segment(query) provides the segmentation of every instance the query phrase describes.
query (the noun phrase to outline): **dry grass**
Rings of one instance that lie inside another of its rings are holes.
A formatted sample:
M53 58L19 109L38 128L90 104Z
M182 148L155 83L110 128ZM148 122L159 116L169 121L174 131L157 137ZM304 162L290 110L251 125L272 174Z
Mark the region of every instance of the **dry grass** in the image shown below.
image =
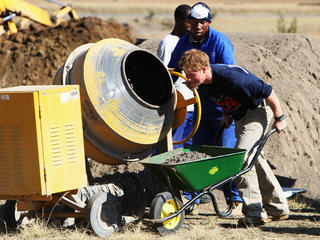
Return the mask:
M128 239L133 240L152 239L175 240L187 239L191 240L208 239L208 240L213 238L210 236L215 236L215 240L239 239L243 239L249 234L251 239L267 239L267 237L260 233L255 229L250 228L246 233L235 231L228 231L215 225L214 223L209 223L207 224L189 228L187 232L184 228L177 233L162 237L157 233L150 231L146 231L142 225L137 225L126 228L107 237L110 240L119 240ZM36 223L23 227L19 229L20 232L16 234L6 234L1 236L0 239L5 240L11 240L15 239L19 240L30 239L56 240L61 239L87 240L102 239L94 235L86 233L87 229L66 230L52 227L47 227L42 221L37 221Z
M212 215L205 216L202 214L198 216L194 216L188 215L184 223L184 227L177 233L162 237L149 227L141 223L128 225L122 229L108 237L109 240L121 240L125 239L136 240L150 239L169 240L210 240L214 238L216 240L241 240L245 239L256 240L267 240L271 239L278 240L318 239L320 235L316 232L320 227L320 213L319 202L301 197L289 201L290 208L292 212L292 219L283 222L275 223L269 226L265 226L261 228L236 228L236 218L222 219ZM5 234L1 235L0 239L7 240L19 239L17 240L32 239L55 240L62 239L89 240L102 239L90 233L87 228L81 228L63 229L58 226L47 226L45 221L37 220L29 226L24 226L20 227L17 233ZM208 213L213 212L211 204L203 204L200 212ZM308 235L299 234L300 230Z

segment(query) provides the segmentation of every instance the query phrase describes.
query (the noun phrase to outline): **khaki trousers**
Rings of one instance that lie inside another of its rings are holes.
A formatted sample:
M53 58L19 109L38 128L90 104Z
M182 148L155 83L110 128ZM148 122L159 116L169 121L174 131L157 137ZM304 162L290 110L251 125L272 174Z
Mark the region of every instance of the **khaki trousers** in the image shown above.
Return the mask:
M289 214L288 204L285 196L279 183L266 160L260 154L254 167L248 172L236 179L236 185L241 196L244 202L242 211L247 216L252 217L267 218L267 215L272 216L278 216L286 214ZM243 168L247 166L251 162L259 143L269 126L273 117L273 114L270 107L263 104L253 110L249 110L243 118L235 122L236 134L237 141L236 148L247 149L247 151Z

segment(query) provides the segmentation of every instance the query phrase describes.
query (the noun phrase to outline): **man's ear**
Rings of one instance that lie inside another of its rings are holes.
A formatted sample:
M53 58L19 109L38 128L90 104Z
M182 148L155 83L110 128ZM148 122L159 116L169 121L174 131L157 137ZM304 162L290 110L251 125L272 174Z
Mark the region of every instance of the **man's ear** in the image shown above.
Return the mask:
M207 69L204 65L202 68L203 73L205 74L207 70Z

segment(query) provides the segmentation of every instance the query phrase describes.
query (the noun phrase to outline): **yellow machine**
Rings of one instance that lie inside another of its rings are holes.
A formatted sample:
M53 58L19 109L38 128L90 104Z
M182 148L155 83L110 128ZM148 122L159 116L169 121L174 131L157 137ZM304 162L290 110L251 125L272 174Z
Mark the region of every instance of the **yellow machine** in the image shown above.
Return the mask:
M2 27L7 34L17 33L18 31L17 25L13 19L17 16L28 19L46 26L56 26L62 21L64 16L68 14L72 19L78 19L78 16L76 12L70 5L57 2L58 1L49 0L52 2L60 5L61 7L52 15L47 11L22 0L0 0L0 27Z
M67 86L24 86L0 89L0 111L2 116L0 122L0 199L48 200L51 200L52 194L80 188L86 185L87 182L84 157L83 134L81 116L80 97L78 86L72 85Z
M182 96L178 97L171 78L171 74L161 60L149 52L123 40L111 38L92 44L86 44L75 49L57 73L53 86L22 86L0 89L0 200L7 200L4 207L4 220L11 229L18 224L17 212L26 211L27 217L40 210L53 208L52 212L45 212L50 217L62 217L85 218L89 227L99 236L111 234L121 221L121 205L116 197L121 196L124 203L132 199L123 200L130 194L112 189L113 194L107 191L107 183L100 185L87 185L86 157L105 164L119 164L141 160L153 154L156 148L161 152L172 150L171 128L182 123L185 117L186 105L197 103L201 113L200 101L196 90L195 95L197 99L185 101ZM53 211L58 203L69 206L68 212ZM195 128L191 134L195 132L199 122L199 117Z

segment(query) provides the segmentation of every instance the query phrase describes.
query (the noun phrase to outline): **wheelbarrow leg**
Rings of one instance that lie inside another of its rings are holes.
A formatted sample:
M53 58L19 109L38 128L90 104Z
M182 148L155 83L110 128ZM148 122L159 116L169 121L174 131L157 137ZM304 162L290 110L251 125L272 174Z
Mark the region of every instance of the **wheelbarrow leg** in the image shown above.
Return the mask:
M232 212L233 206L233 201L231 198L230 201L228 204L228 208L225 212L221 212L218 206L217 200L216 199L215 194L210 191L208 191L208 195L209 195L212 201L213 207L215 210L215 211L219 216L224 218L230 216Z

